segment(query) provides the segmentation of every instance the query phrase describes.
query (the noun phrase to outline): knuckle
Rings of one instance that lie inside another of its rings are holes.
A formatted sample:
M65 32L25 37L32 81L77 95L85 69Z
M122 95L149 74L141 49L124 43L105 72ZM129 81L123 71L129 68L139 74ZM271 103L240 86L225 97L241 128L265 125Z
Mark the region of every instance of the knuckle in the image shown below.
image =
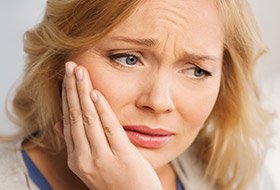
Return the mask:
M111 168L112 170L111 166L117 167L118 163L116 163L114 159L110 159L110 157L105 157L101 158L95 158L93 161L93 165L95 170L97 171L107 173L105 172L110 172ZM109 163L111 164L108 164Z
M103 161L99 159L95 159L94 162L94 164L95 168L99 170L103 168L104 166L104 165Z
M71 124L75 124L79 122L81 119L81 112L79 110L72 108L70 108L69 111L69 120Z
M104 131L107 135L111 135L112 133L112 132L111 128L107 125L103 127Z
M106 123L107 124L103 126L104 132L109 135L112 135L113 134L116 127L115 125L117 125L113 122L110 122L110 121Z
M76 168L78 172L85 174L90 174L92 172L91 169L87 163L86 165L87 161L86 163L85 160L80 157L77 159L77 161Z
M83 112L83 116L82 114L84 124L90 126L94 125L94 124L96 120L96 116L95 118L93 114L89 112L85 112L84 114Z
M68 126L69 124L68 118L64 115L63 116L63 124L64 126Z
M88 164L84 164L86 163L84 159L82 158L84 157L78 156L80 157L75 157L75 159L71 158L67 160L67 164L70 169L71 170L75 173L77 174L78 173L89 174L90 172L90 166L89 168Z

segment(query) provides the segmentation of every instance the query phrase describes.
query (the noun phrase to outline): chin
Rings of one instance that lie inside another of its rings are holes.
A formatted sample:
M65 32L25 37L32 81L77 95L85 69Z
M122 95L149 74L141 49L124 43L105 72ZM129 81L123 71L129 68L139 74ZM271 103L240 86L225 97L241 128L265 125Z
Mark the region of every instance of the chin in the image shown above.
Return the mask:
M176 158L179 154L176 154L166 150L162 149L150 149L139 147L137 147L137 148L141 154L151 165L155 170L158 169L159 169L165 166L170 162Z

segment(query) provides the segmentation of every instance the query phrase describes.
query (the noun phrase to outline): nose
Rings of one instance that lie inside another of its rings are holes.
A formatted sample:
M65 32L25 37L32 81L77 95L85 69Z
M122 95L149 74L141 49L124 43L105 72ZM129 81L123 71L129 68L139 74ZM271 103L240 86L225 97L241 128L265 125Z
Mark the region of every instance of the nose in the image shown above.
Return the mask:
M140 109L152 112L155 114L166 113L171 112L175 108L172 95L172 77L168 74L166 72L162 72L158 74L154 74L151 76L147 77L145 81L145 85L142 86L142 91L136 101L136 106Z

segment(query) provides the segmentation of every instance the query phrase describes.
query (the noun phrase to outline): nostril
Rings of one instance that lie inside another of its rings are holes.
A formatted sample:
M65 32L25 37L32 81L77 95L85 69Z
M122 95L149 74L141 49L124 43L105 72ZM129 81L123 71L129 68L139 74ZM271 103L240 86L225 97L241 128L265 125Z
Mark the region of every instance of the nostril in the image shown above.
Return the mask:
M145 111L156 113L168 113L172 111L172 109L170 109L167 107L158 107L148 106L146 105L144 106L145 105L141 106L141 109Z
M147 110L153 110L151 107L147 106L143 106L141 107Z

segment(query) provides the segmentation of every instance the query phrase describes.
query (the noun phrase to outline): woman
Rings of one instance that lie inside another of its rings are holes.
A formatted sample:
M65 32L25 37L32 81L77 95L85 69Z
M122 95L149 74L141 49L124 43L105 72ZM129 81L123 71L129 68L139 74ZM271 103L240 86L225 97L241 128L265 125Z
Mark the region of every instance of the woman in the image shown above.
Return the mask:
M271 115L261 108L256 88L252 77L255 59L263 52L262 44L250 9L246 1L204 0L157 0L153 1L135 0L120 0L102 1L74 0L68 1L48 0L45 17L39 25L25 34L25 50L27 57L24 79L18 88L13 103L14 121L23 129L19 141L7 143L1 147L1 183L5 189L143 189L186 189L270 189L270 183L264 183L263 173L261 165L267 149L270 131L268 125Z

